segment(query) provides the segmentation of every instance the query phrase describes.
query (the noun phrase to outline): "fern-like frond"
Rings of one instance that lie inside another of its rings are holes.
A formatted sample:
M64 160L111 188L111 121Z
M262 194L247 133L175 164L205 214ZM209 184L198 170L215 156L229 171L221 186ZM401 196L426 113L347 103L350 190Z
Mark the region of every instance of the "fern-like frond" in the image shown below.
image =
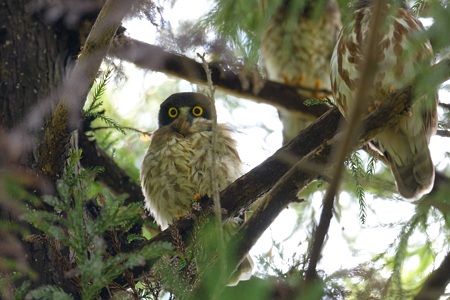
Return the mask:
M32 291L29 295L32 299L47 300L56 300L54 299L61 300L70 300L74 299L72 296L64 292L61 288L54 286L49 285L45 285L38 288Z
M336 106L335 105L331 99L327 97L325 99L321 99L311 98L307 99L302 103L306 106L311 106L318 105L329 104L327 105L334 107L332 106Z
M375 174L375 170L376 164L378 160L378 157L373 154L369 156L369 159L367 163L366 172L366 180L370 180L373 176Z
M112 76L112 68L108 68L102 75L98 81L94 86L91 92L91 100L87 102L89 103L84 110L84 116L89 119L99 119L101 120L110 127L124 134L125 132L123 126L113 119L105 115L105 111L100 110L103 104L102 98L106 91L107 85Z
M413 234L418 228L420 226L426 224L428 212L429 210L424 207L417 206L416 211L412 218L403 226L399 234L398 239L396 251L392 261L393 264L392 269L392 273L389 279L388 292L387 296L394 294L399 296L399 299L403 299L408 298L405 294L405 290L403 286L402 276L401 272L405 260L408 255L408 244L410 239Z
M70 248L75 266L77 281L81 287L81 299L96 299L100 290L104 288L127 269L131 269L151 259L157 258L166 253L172 253L171 244L165 243L156 244L135 252L113 254L107 251L104 238L119 230L126 232L140 220L141 206L136 203L125 205L126 195L114 196L114 199L108 199L104 196L98 195L100 205L94 218L85 212L88 210L87 200L94 201L88 195L89 190L93 183L97 174L103 170L99 167L88 169L74 170L81 157L82 151L70 151L67 170L73 172L65 174L62 179L57 182L57 196L46 196L42 199L48 206L53 207L54 211L34 209L25 214L23 218L48 236L58 241L62 246ZM55 287L51 286L45 286L32 291L33 299L71 299ZM137 239L135 232L133 238ZM62 212L65 217L61 217Z
M229 1L223 0L217 0L214 5L201 22L202 27L211 29L216 32L218 36L228 41L228 42L235 51L237 56L242 58L246 61L255 64L259 59L260 38L265 24L281 1L265 1L267 6L263 7L260 0L251 0L247 1L233 0Z
M100 79L101 80L96 81L92 91L92 99L90 105L84 111L85 115L87 116L91 116L96 111L100 108L103 103L101 99L105 92L107 87L107 83L108 83L112 75L112 69L108 68L102 75Z
M355 182L355 191L358 198L360 209L359 215L361 223L365 223L367 215L366 208L365 191L361 183L361 178L364 178L366 175L362 159L360 157L358 152L354 152L347 161L348 166L351 174Z
M411 10L417 15L419 15L419 13L423 8L425 5L426 0L416 0L412 6L411 5Z

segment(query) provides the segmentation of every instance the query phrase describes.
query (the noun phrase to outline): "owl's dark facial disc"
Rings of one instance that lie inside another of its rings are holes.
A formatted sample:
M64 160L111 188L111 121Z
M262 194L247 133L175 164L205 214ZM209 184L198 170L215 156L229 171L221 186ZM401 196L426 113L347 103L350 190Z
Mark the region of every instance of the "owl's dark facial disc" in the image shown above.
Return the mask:
M191 121L195 118L204 118L210 120L212 119L211 104L210 100L203 94L190 92L186 92L184 93L177 93L170 96L160 105L160 109L158 117L159 127L167 125L173 122L180 116L181 108L185 107L189 108L189 112L187 116L187 121Z

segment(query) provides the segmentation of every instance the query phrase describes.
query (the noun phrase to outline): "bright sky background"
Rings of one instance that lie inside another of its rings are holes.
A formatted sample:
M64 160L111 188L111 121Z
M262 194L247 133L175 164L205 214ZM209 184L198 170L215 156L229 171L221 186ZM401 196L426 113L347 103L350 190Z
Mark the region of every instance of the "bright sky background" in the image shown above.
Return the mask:
M415 205L404 201L381 201L366 193L368 211L366 224L362 225L359 219L359 211L357 206L347 193L341 193L339 203L344 207L340 223L333 218L329 234L329 238L323 254L323 263L321 267L325 268L328 274L339 269L353 267L362 262L370 260L373 255L384 251L389 244L393 243L398 234L398 229L378 226L380 223L385 224L395 223L402 219L408 219L414 211ZM246 100L239 100L243 107L233 110L231 114L222 101L217 101L218 121L222 123L230 123L235 127L237 132L235 136L238 142L238 149L247 171L254 167L276 151L281 145L281 131L282 127L277 115L276 109L268 105L260 104ZM126 118L129 111L136 110L137 105L145 112L136 122L136 127L155 128L159 105L142 106L148 90L155 89L169 78L163 74L150 72L145 73L129 64L126 73L130 80L118 91L113 94L116 109ZM299 254L306 253L306 244L299 245L299 241L303 240L306 232L298 232L291 236L292 231L296 223L297 212L290 208L284 210L252 250L250 254L254 256L271 251L272 239L282 243L285 254L288 259L295 253ZM207 0L195 1L195 10L191 1L177 1L172 10L166 9L164 15L175 27L184 16L195 19L202 15L201 7L207 8ZM129 36L150 43L155 43L155 28L145 20L134 20L125 24ZM448 166L449 160L445 156L445 149L450 149L449 138L433 137L431 144L433 159L438 169ZM180 91L190 91L195 90L195 86L183 80L180 85ZM321 198L317 197L313 202L316 210L320 212ZM347 239L355 240L356 249L349 249ZM441 91L441 98L450 99L448 92ZM286 268L285 264L274 255L280 266ZM273 133L269 133L259 125L263 124Z

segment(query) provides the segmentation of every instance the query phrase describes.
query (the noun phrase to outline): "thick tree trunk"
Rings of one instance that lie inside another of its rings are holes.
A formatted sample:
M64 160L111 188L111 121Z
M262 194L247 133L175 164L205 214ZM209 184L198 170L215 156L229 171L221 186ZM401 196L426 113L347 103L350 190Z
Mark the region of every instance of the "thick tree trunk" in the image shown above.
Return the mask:
M0 131L1 141L0 150L9 149L0 155L0 168L7 164L22 168L28 174L40 174L40 177L48 177L51 183L60 175L66 158L63 151L51 172L43 171L42 158L49 154L42 146L44 139L45 125L47 121L41 118L46 114L35 113L44 109L48 110L52 106L49 95L56 95L56 89L61 84L66 68L73 60L79 48L78 36L74 32L46 24L29 11L31 1L25 0L5 0L0 5L0 19L2 23L0 27L0 74L1 78L0 95ZM55 284L61 287L67 292L76 294L76 286L63 273L70 268L67 251L63 251L56 241L45 236L29 228L29 234L22 244L23 252L20 254L25 256L30 268L38 276L25 276L25 280L33 277L32 286L35 287L47 284ZM7 205L1 204L2 219L6 217L14 222L18 221L17 214L12 214L10 208L19 203L17 199L9 199L15 201ZM12 141L17 141L17 148L11 147ZM68 145L60 145L66 150ZM6 198L2 191L0 197Z

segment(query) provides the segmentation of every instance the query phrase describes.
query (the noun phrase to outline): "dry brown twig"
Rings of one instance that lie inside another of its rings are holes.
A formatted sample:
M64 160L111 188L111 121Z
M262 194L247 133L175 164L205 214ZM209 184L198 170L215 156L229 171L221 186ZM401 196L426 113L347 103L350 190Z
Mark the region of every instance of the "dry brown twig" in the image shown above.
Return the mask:
M305 275L306 281L313 281L317 276L316 268L321 254L326 234L327 234L333 214L334 199L338 191L342 176L345 167L344 163L351 150L356 142L356 138L361 128L361 118L367 105L367 92L371 87L376 73L377 65L375 55L376 46L379 42L380 37L376 34L376 30L371 30L367 45L365 49L364 58L359 78L361 78L354 101L351 110L349 123L344 132L344 136L342 142L335 148L336 162L336 168L331 176L332 180L328 187L323 200L323 206L320 220L311 245L309 255L309 263ZM379 0L374 7L374 14L371 26L374 28L379 28L383 21L382 6L385 4Z

